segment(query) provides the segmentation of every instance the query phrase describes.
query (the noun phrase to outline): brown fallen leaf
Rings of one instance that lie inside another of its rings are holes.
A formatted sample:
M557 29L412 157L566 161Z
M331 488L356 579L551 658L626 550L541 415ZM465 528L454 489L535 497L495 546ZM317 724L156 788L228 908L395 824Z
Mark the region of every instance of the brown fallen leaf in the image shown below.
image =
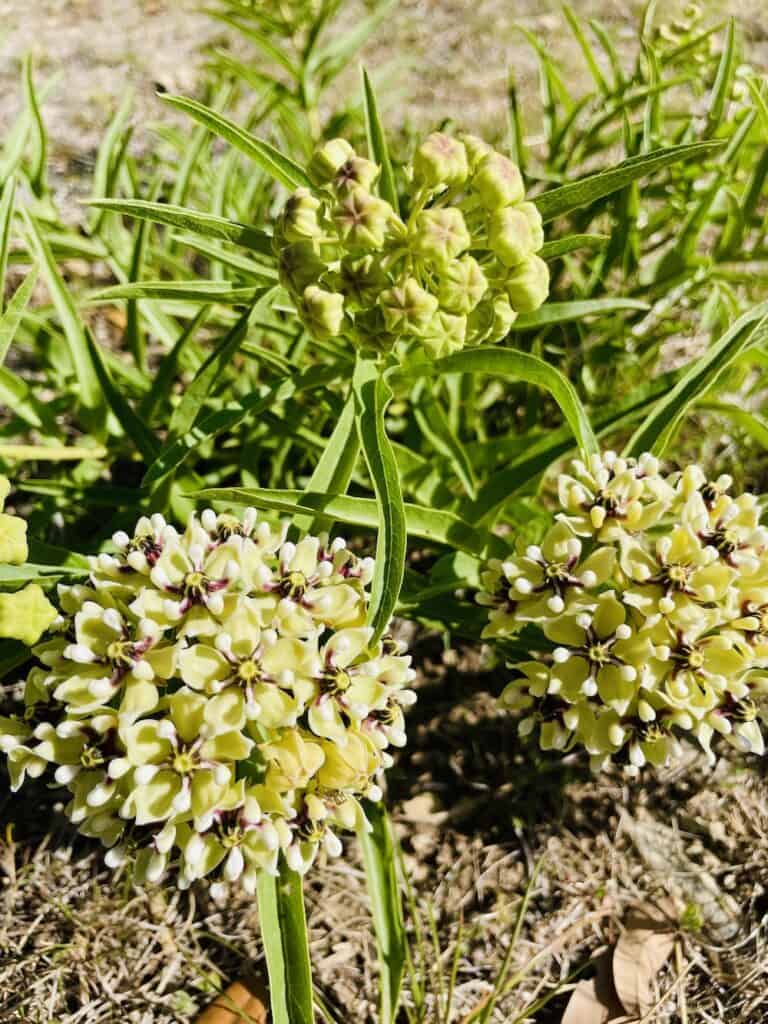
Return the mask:
M616 945L612 961L614 986L625 1012L633 1017L641 1017L651 1009L655 1003L654 982L659 972L673 951L677 929L673 904L669 900L657 905L649 903L640 904L630 909L626 917L624 929Z
M596 961L597 973L593 979L580 981L573 991L565 1010L561 1024L606 1024L611 1021L625 1020L625 1011L618 998L613 982L611 968L611 955L609 950Z
M232 983L216 997L212 1004L197 1018L196 1024L267 1024L268 1020L267 1012L268 998L266 987L259 977L250 977Z

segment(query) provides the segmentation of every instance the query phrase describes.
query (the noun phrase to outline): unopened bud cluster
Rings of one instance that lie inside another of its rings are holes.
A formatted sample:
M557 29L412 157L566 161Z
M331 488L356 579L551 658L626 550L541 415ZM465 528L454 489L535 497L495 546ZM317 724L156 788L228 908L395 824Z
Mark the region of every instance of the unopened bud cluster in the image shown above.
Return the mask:
M281 854L293 870L306 871L322 844L331 856L342 851L336 830L366 827L359 798L380 799L379 774L392 762L387 748L405 743L403 708L413 702L411 661L391 638L372 644L366 617L372 559L357 559L340 540L305 536L294 544L249 509L239 518L207 510L180 534L159 515L140 519L133 535L115 534L115 553L94 557L88 583L59 587L60 614L46 639L33 650L39 662L25 679L24 713L0 719L0 747L7 755L13 789L50 769L57 783L71 792L66 812L83 833L103 841L111 867L131 862L140 880L158 881L172 869L182 888L206 874L253 889L259 871L275 872Z
M0 638L18 640L28 645L35 643L56 617L56 611L38 584L28 584L12 593L0 593ZM26 562L28 557L27 524L21 517L9 514L3 511L5 501L10 491L9 481L0 475L0 566L18 566Z
M490 610L484 637L504 640L529 624L540 627L546 640L538 657L514 664L515 676L504 691L502 702L522 715L520 729L524 734L537 730L542 749L566 750L583 744L596 769L616 760L632 775L647 762L660 766L680 751L679 738L692 735L712 758L711 741L719 733L740 750L764 753L761 704L768 689L768 531L760 523L760 507L754 494L729 495L730 477L710 481L696 465L666 476L652 455L627 460L609 452L577 463L557 481L560 511L540 545L533 545L506 560L491 562L482 579L484 590L477 599Z
M536 254L543 244L542 220L535 206L524 199L524 183L517 165L476 137L433 133L418 148L409 174L410 194L405 200L406 214L402 219L390 204L375 193L380 166L358 155L342 138L328 141L315 154L308 169L314 186L298 190L288 199L274 237L282 282L294 298L300 319L317 339L345 338L360 348L387 352L400 343L417 342L431 357L441 357L469 345L497 342L506 336L518 313L536 310L549 295L548 265Z

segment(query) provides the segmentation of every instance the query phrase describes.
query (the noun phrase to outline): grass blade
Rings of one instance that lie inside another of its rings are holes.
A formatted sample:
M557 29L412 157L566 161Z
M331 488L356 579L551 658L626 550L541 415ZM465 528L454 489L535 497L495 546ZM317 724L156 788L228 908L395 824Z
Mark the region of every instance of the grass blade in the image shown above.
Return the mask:
M5 281L6 275L10 237L13 215L16 181L12 175L4 183L0 197L0 314L4 308Z
M512 325L512 331L534 329L582 319L590 316L603 315L627 310L646 311L650 308L646 302L629 299L596 299L558 303L546 303L536 312L520 314Z
M339 495L345 494L361 449L355 423L355 409L354 396L350 394L335 427L307 484L307 492L323 492ZM311 533L331 530L333 523L332 517L320 515L309 517L298 515L294 517L294 525L300 530Z

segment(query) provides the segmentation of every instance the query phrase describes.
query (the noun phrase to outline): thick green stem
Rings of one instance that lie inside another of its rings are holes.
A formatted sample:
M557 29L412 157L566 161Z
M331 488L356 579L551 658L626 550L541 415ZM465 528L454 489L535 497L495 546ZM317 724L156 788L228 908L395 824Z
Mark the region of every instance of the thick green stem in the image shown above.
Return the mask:
M257 892L261 931L268 971L272 1024L314 1024L314 1017L311 970L303 895L303 878L282 861L279 878L261 872Z

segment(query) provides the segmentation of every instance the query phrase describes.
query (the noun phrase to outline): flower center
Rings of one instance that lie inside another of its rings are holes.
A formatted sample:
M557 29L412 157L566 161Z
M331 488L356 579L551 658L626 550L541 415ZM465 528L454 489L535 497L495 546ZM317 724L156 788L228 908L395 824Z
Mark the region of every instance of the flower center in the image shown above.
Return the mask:
M117 640L109 644L106 652L107 658L115 668L128 669L134 664L133 650L133 646L129 641Z
M690 570L686 566L677 564L678 565L671 565L667 568L666 573L667 578L670 583L679 587L684 586L687 582Z
M327 670L323 675L320 682L321 691L325 694L333 696L340 695L346 692L349 688L351 684L351 679L349 674L345 670L338 668Z
M611 660L609 645L607 644L593 643L587 650L587 656L590 662L600 665L605 664Z
M80 762L83 767L88 768L94 768L102 764L104 761L102 754L96 747L90 746L83 747L80 757Z
M200 601L206 593L209 587L209 579L205 574L199 571L193 571L185 575L182 585L182 589L185 597L192 601Z
M189 774L195 771L198 765L197 758L193 751L187 748L179 748L173 759L172 764L173 770L181 775Z
M240 663L237 670L237 677L240 682L244 684L248 684L260 677L260 669L257 663L252 658L248 658Z

